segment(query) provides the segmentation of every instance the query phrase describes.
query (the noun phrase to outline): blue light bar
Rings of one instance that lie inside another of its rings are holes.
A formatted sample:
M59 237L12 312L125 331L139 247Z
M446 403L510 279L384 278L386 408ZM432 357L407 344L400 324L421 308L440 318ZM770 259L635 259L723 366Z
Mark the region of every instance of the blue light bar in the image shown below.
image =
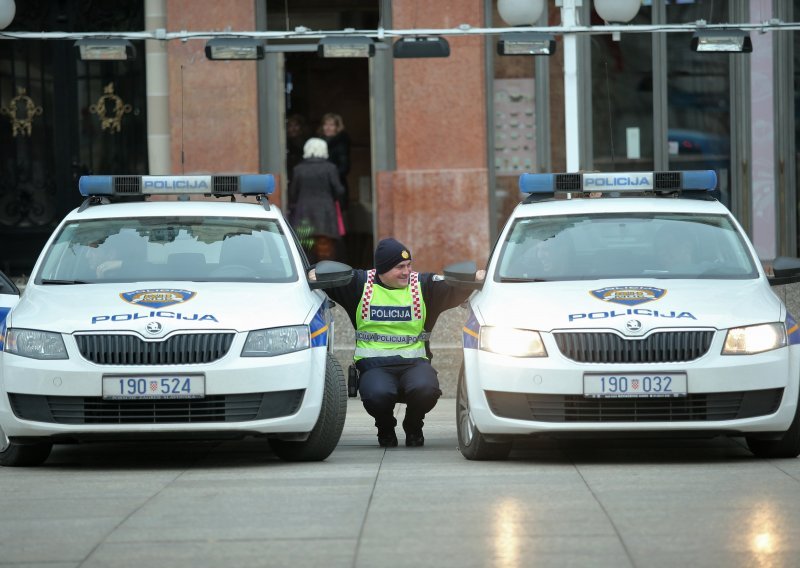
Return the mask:
M79 190L82 196L87 197L93 195L99 196L104 195L110 196L113 195L113 176L81 176L79 180Z
M559 193L605 193L609 192L622 193L663 192L671 193L689 190L713 191L717 184L717 173L711 169L692 171L645 172L618 172L598 173L594 172L578 173L562 173L522 174L519 179L520 192L540 195Z
M270 195L274 192L275 186L275 177L271 174L253 174L249 175L243 175L239 176L239 189L242 195L256 195L263 194Z
M270 174L247 174L243 175L191 175L169 176L82 176L79 181L79 191L84 197L95 196L150 195L185 195L189 194L202 195L271 195L275 188L275 177Z

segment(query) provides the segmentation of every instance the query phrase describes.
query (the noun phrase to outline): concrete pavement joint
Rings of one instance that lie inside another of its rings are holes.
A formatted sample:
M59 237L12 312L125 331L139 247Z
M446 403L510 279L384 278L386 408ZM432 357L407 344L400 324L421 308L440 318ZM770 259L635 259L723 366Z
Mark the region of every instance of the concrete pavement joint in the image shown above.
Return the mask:
M354 568L357 566L358 559L363 535L373 499L378 479L380 475L384 460L386 456L386 449L384 449L375 476L365 510L361 525L359 529L354 552L352 566Z
M107 543L109 537L138 512L160 495L169 487L173 485L175 481L183 476L188 470L193 468L197 463L208 456L212 452L209 450L194 460L190 466L179 473L166 482L160 489L149 497L140 505L131 511L110 529L103 538L99 540L79 563L78 568L82 567L102 545ZM212 449L216 449L220 444L215 444Z
M576 471L594 499L602 510L603 514L611 525L632 567L636 568L636 564L627 546L623 537L613 519L602 502L586 479L581 470L579 465L573 460L571 456L567 453L572 464Z

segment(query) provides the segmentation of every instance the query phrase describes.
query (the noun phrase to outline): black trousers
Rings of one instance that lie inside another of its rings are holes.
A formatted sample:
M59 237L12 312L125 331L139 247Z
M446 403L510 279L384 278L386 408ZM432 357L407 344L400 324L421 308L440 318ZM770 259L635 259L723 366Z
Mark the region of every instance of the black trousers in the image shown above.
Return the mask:
M375 418L375 424L379 430L395 428L397 422L393 414L396 402L404 402L407 406L403 427L406 432L417 432L422 428L424 416L434 407L441 394L437 373L428 360L422 359L412 359L405 362L369 368L361 373L359 389L363 404L368 413Z

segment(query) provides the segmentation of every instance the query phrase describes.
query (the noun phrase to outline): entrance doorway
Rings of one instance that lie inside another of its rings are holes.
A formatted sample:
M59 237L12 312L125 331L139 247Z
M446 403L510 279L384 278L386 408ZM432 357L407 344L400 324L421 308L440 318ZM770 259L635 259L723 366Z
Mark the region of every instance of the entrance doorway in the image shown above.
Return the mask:
M317 136L322 116L333 112L341 117L350 142L349 169L346 175L347 195L344 214L346 232L336 259L358 268L370 268L372 264L374 214L372 200L373 165L371 132L372 106L370 96L371 66L368 58L321 58L316 53L316 40L289 40L285 45L296 48L298 43L305 49L287 49L283 54L284 88L283 115L275 116L284 126L289 116L303 121L306 127L305 136ZM302 26L311 30L378 29L381 19L380 0L266 0L266 27L268 31L292 30ZM296 149L293 155L287 152L284 162L284 179L291 178L291 169L298 159ZM287 138L286 150L292 150Z
M366 59L354 58L332 59L321 58L314 52L285 53L285 116L287 124L287 147L286 170L287 179L291 180L291 169L302 157L302 142L310 136L322 136L321 125L324 116L331 113L341 116L346 138L349 142L344 179L347 195L342 205L346 235L340 241L337 259L359 268L370 268L372 263L373 230L371 143L370 132L369 65ZM304 133L298 138L288 125L292 123L302 124Z

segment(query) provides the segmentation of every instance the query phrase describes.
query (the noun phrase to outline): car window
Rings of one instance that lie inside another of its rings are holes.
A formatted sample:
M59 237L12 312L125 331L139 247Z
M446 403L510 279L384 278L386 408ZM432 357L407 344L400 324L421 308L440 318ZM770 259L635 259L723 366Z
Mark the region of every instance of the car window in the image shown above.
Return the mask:
M19 295L20 293L17 287L4 273L0 272L0 294L15 295Z
M754 261L743 239L729 219L722 215L670 214L625 214L549 216L517 219L501 249L496 279L547 280L568 280L614 278L699 278L732 279L756 278L758 274Z
M36 276L37 283L120 282L171 280L285 282L297 280L297 274L288 239L274 220L222 217L150 217L75 221L64 226L48 251L41 269Z

